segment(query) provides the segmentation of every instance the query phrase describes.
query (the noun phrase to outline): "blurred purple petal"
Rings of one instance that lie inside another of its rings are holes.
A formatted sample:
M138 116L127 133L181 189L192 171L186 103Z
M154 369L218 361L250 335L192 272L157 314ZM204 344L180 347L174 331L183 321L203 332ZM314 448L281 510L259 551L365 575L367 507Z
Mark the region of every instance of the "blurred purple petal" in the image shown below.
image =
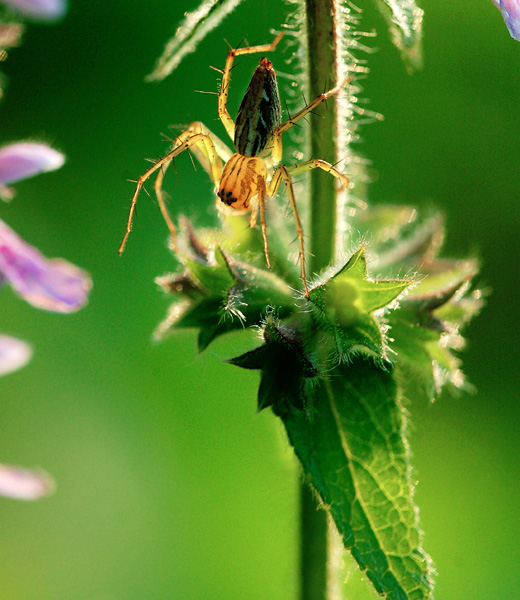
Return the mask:
M513 38L520 41L520 0L492 0L501 11L508 30Z
M91 281L88 274L64 259L56 259L48 260L37 250L22 240L16 233L0 220L0 279L6 280L20 296L35 307L50 311L64 313L74 312L86 304L91 286Z
M32 355L32 349L30 345L19 339L4 335L0 335L0 376L4 375L21 368L29 361Z
M19 13L25 16L39 20L50 21L59 19L64 15L67 9L67 4L66 0L1 0L6 4L11 7Z
M16 499L25 500L34 500L50 494L54 491L54 484L52 479L49 475L42 471L29 470L14 466L0 464L0 495Z
M0 148L0 184L5 186L36 175L40 173L54 170L59 168L64 164L65 160L64 155L52 148L42 143L26 142L19 142Z

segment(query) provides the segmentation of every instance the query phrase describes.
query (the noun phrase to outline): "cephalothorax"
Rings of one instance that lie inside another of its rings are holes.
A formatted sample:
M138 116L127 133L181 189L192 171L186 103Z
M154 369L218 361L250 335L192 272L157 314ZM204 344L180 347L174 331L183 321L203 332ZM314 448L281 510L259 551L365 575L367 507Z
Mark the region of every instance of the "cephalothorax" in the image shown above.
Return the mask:
M192 148L196 156L215 184L218 198L227 206L238 211L251 211L250 226L255 227L259 211L266 261L270 268L265 207L265 198L276 194L283 180L294 217L299 246L299 257L302 283L305 295L309 293L306 278L304 236L293 189L292 176L316 168L320 168L338 178L344 186L348 185L349 179L324 160L312 159L293 166L281 165L282 151L282 134L322 102L338 92L343 86L339 86L319 96L288 120L281 122L281 107L275 72L271 62L266 58L262 58L253 75L234 122L227 110L227 101L232 66L235 56L273 51L283 35L279 34L271 44L235 49L228 52L218 100L218 115L235 146L235 153L231 152L211 131L200 122L194 122L176 138L170 151L155 163L138 179L131 206L125 235L119 249L122 254L129 235L138 195L145 182L153 173L158 172L154 186L160 207L171 233L175 245L176 229L167 211L163 196L162 183L166 169L174 158L185 150Z

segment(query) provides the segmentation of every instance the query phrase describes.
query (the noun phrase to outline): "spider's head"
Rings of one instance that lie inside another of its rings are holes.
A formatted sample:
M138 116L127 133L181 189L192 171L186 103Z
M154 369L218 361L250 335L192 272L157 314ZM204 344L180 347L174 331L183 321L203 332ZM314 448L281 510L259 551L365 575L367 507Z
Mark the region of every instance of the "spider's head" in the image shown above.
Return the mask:
M266 193L266 185L267 169L264 160L259 157L247 157L237 153L229 159L224 168L219 188L218 195L224 204L236 210L246 211L251 209L251 202L258 197L264 197Z

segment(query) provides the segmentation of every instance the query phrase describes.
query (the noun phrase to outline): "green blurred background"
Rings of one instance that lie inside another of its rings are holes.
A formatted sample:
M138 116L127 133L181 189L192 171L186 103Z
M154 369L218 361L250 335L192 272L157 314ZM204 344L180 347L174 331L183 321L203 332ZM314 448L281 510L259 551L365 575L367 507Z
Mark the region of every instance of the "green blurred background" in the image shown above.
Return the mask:
M161 155L167 146L160 136L172 124L201 119L223 137L222 127L216 119L216 98L193 90L215 90L218 76L208 65L222 66L229 44L269 42L269 30L283 22L287 7L275 1L246 0L163 84L147 84L143 81L185 12L198 6L197 0L74 2L61 25L29 25L23 46L13 50L3 68L11 80L1 111L1 142L37 137L66 152L68 161L62 170L19 184L16 201L1 207L1 217L48 256L63 256L90 271L95 284L89 307L68 317L35 311L5 289L2 295L2 331L32 341L36 354L27 368L2 379L0 455L3 462L46 468L57 479L57 495L33 504L0 499L0 600L287 599L296 598L297 469L280 427L268 411L255 415L258 375L223 364L223 359L252 344L248 335L234 335L197 354L195 334L187 331L160 345L151 343L151 334L169 305L152 280L173 266L166 245L166 229L156 206L143 195L134 229L123 258L117 256L135 178L145 169L144 158ZM493 289L486 310L469 328L464 370L478 389L478 395L444 396L433 405L411 404L412 444L426 548L432 555L439 573L436 597L443 600L491 600L520 598L518 451L519 242L520 43L512 40L491 0L457 3L450 0L425 0L424 70L410 76L388 38L384 21L367 0L361 30L377 29L378 37L367 42L378 51L367 56L372 75L363 82L370 107L385 114L385 121L364 127L359 151L372 161L371 201L442 207L449 224L445 255L460 257L476 252L483 258L482 284ZM200 224L215 222L209 182L200 168L195 174L188 157L182 157L170 177L177 206ZM234 114L254 63L244 59L236 70L230 106Z

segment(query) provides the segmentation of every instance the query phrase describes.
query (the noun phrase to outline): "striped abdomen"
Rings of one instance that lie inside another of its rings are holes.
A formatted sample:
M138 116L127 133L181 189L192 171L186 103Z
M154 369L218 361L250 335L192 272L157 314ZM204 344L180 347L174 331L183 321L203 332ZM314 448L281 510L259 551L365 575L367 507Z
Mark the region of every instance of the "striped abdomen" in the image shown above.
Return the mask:
M237 152L245 156L251 157L260 155L270 143L274 130L281 124L281 106L275 73L271 62L267 58L262 58L252 77L251 81L240 106L236 120L234 141Z
M220 187L218 194L224 204L238 210L248 210L252 201L265 197L266 189L267 168L263 159L259 157L246 157L236 152L229 160L226 164L221 178Z

